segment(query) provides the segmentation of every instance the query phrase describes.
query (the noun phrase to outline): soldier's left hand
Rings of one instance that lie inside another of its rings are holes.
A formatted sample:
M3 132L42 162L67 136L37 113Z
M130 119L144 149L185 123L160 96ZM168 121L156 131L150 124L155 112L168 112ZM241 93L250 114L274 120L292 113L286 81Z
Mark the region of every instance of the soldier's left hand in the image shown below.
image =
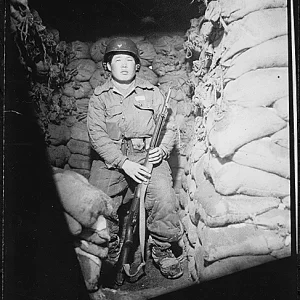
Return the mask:
M153 164L157 164L161 162L163 158L164 154L163 150L159 147L156 147L156 148L149 150L149 162Z

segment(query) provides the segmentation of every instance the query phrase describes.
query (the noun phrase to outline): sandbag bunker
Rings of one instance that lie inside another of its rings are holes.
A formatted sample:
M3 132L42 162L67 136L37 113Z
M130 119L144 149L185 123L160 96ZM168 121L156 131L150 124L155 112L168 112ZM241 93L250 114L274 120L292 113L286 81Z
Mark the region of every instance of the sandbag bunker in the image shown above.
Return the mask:
M288 37L287 4L284 0L245 1L233 0L208 1L204 14L191 20L189 29L181 34L163 34L144 36L129 36L137 45L140 52L141 68L137 76L148 80L166 94L171 82L170 115L177 125L177 143L169 159L177 198L180 204L180 215L184 230L182 245L188 268L187 272L192 283L202 282L291 255L291 199L290 178ZM89 179L94 177L92 165L97 163L90 145L86 124L86 117L90 97L97 86L103 84L110 74L103 69L102 61L106 46L111 37L100 37L93 42L74 41L69 43L57 42L70 50L71 57L64 67L73 76L58 91L51 95L51 105L40 105L39 117L43 119L48 145L49 158L69 229L75 240L74 248L81 266L87 288L92 292L101 289L100 275L103 262L107 259L110 246L117 241L119 228L114 208L114 201L120 201L120 195L108 196L93 184ZM48 122L45 126L45 115Z
M195 128L195 135L189 145L186 154L187 161L182 182L181 198L184 211L183 222L187 232L185 242L191 276L196 280L203 281L290 255L291 247L290 191L289 111L287 16L286 1L221 1L210 1L203 17L192 21L186 45L193 56L197 53L200 58L193 61L193 69L192 74L195 92L192 101L204 111Z

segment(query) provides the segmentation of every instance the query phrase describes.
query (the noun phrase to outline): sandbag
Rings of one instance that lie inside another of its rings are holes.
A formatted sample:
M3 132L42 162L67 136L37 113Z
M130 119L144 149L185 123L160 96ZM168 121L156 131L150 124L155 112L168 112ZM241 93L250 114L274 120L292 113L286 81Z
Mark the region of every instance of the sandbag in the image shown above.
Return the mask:
M184 127L185 117L184 115L180 114L178 114L176 113L175 117L174 117L176 125L178 126L176 127L180 129Z
M224 90L224 100L231 104L235 104L247 107L270 106L277 100L288 95L288 70L287 66L282 68L275 68L259 69L245 73L240 77L235 80L228 82Z
M91 168L91 159L89 156L78 154L71 154L70 159L69 157L68 163L72 168L81 169L90 170Z
M71 136L71 133L69 128L65 125L57 125L49 123L48 126L48 131L50 143L55 146L62 145L66 144L69 140Z
M176 55L170 56L159 54L155 57L152 63L152 68L155 73L159 76L164 76L166 73L171 72L177 71L181 69L184 61L185 59L185 54L180 52L176 52Z
M88 142L73 139L69 139L71 140L67 143L67 146L71 153L80 154L88 156L91 155L91 144Z
M88 109L89 101L91 99L87 98L80 98L82 99L77 99L75 103L76 107L76 112L79 113L87 113Z
M171 86L171 91L170 98L179 101L186 100L190 101L191 100L186 97L190 95L190 88L189 79L186 70L183 68L176 71L169 72L158 78L159 83L160 85L160 89L161 87L166 93Z
M109 230L107 225L107 221L101 214L91 228L84 228L80 234L79 238L84 240L98 245L107 244L110 240Z
M215 227L222 227L230 224L241 223L252 218L257 215L261 214L279 206L280 204L280 199L273 197L259 197L243 195L223 196L217 193L213 185L207 180L202 182L202 183L197 189L194 196L194 200L197 204L196 213L200 216L200 220L207 226L212 228Z
M278 230L282 231L286 230L286 232L290 233L291 231L291 220L290 211L288 210L273 209L260 215L256 216L251 220L247 220L247 223L262 227L262 228L272 230Z
M221 14L227 24L242 18L248 14L255 11L272 8L287 7L287 0L254 0L250 1L246 0L220 0Z
M80 236L79 236L81 239L97 245L101 245L103 246L105 244L110 240L110 236L107 229L103 230L103 231L101 234L101 235L97 232L91 232L90 230L86 229L84 229L80 234Z
M184 41L184 37L178 36L179 35L176 35L172 36L165 36L155 37L157 36L149 37L148 39L152 44L157 54L160 54L169 55L174 53L174 51L182 50L183 48Z
M87 127L86 122L85 124L81 123L75 123L71 128L71 132L70 134L72 139L88 142L89 142L89 139Z
M181 70L174 71L167 73L164 75L159 77L159 82L160 84L173 82L172 83L172 87L175 86L181 87L181 86L185 85L189 86L188 81L189 78L185 69L179 69Z
M68 165L65 165L65 168L63 169L67 170L71 170L83 176L87 179L89 179L90 175L90 170L86 169L82 169L72 168Z
M188 213L190 221L195 225L193 226L197 226L199 219L199 215L195 212L197 211L197 207L195 201L189 201L187 208Z
M203 155L198 161L193 164L192 165L190 173L191 173L192 179L194 179L195 182L197 187L201 186L203 182L204 181L206 180L205 173L205 165L207 162L205 155Z
M177 105L177 114L179 114L183 115L187 117L190 116L193 111L194 107L192 103L189 101L179 101Z
M242 19L232 23L228 27L228 33L224 39L224 46L226 49L221 59L221 64L239 52L252 47L279 36L285 35L288 33L287 10L286 8L276 8L272 9L269 9L253 12L249 14Z
M80 234L82 230L82 228L81 224L70 215L68 213L64 212L64 215L69 229L72 235L76 235L75 236Z
M189 201L189 197L185 190L182 188L180 188L179 193L179 203L180 205L183 210L187 207Z
M75 248L75 249L82 273L85 283L86 287L89 292L93 292L97 291L97 294L99 294L104 297L105 297L103 293L99 290L99 284L100 274L102 263L100 258L93 255L84 251L78 247Z
M229 68L225 72L224 79L235 79L248 72L254 70L263 68L284 67L288 66L288 35L284 35L279 37L269 40L251 48L234 58L229 64Z
M92 59L96 62L102 61L103 59L106 48L108 38L101 38L92 44L89 50L90 50L90 55Z
M287 125L286 127L281 130L278 131L271 136L272 141L277 144L285 148L289 149L289 134L290 136L289 126Z
M92 227L100 215L107 216L112 216L112 207L110 203L111 198L99 189L89 184L86 178L72 171L67 170L62 173L57 173L53 175L63 208L70 215L82 225L86 227Z
M197 188L196 183L192 178L190 174L187 177L186 175L187 183L187 188L188 194L191 199L193 199L194 196L194 192L195 194Z
M172 86L171 92L170 95L170 100L172 100L179 101L188 100L187 96L186 95L184 87ZM161 90L163 94L167 94L170 87L170 82L166 83L162 83L159 85L159 89ZM176 105L177 107L177 103L173 103Z
M237 105L233 105L227 108L223 116L217 119L216 114L214 109L211 109L207 117L208 119L207 123L213 124L208 126L207 125L208 139L210 143L217 152L219 156L223 158L232 154L243 145L257 139L273 134L286 126L286 122L279 117L273 110L269 108L257 107L245 108Z
M181 220L182 223L188 239L190 243L194 248L197 240L198 240L197 231L197 227L192 223L189 215L187 213Z
M142 66L146 65L147 67L148 63L150 66L155 56L157 55L154 46L147 40L141 40L136 43L137 48L138 48Z
M214 263L202 268L197 268L201 270L198 275L200 282L208 281L235 273L244 270L270 262L275 261L276 258L269 254L267 255L246 255L234 257L228 257L228 258L216 261ZM196 249L195 255L199 256ZM286 257L290 255L285 255ZM197 264L197 259L196 262Z
M78 81L88 81L91 77L93 73L94 73L96 69L96 65L94 61L90 59L78 59L71 61L67 66L67 70L75 70L78 72L77 73L74 78Z
M232 155L231 160L239 164L244 165L262 170L268 172L276 174L285 178L290 178L290 169L289 150L280 146L272 141L269 137L253 141L245 145L240 148Z
M97 86L101 86L109 77L110 76L108 72L103 69L103 67L100 67L101 68L97 68L97 69L92 75L89 81L89 82L94 90ZM102 64L100 65L102 66Z
M63 94L70 97L74 97L77 99L84 98L92 95L92 88L89 82L71 81L73 82L69 82L64 85Z
M73 97L69 97L65 95L62 95L60 98L60 103L61 111L63 112L65 116L67 115L71 115L76 109L76 103L75 105L76 99Z
M197 233L200 237L200 240L203 246L204 258L206 261L211 262L222 259L235 256L254 255L264 255L269 254L274 250L280 249L284 247L284 237L283 237L275 231L259 229L252 225L247 225L244 224L240 225L232 225L225 227L213 228L205 227Z
M81 59L90 58L89 46L87 43L79 41L74 41L72 42L71 43L71 51L73 55L71 55L72 59Z
M284 197L290 194L290 181L275 174L270 173L246 166L240 165L234 162L223 159L224 160L211 156L209 162L206 172L211 178L217 192L223 195L229 195L240 194L252 196L267 197Z
M282 199L282 203L285 207L285 209L290 209L290 201L291 203L290 199L290 195L288 196L287 196Z
M63 168L68 161L70 157L71 153L68 148L64 145L55 146L49 145L47 148L47 152L49 160L51 165L56 167Z
M143 66L141 66L140 71L136 73L136 77L139 78L149 81L151 84L156 85L157 85L158 81L158 77L150 68Z
M187 175L185 172L185 176L182 176L181 180L181 184L184 191L188 193L188 177L190 177L192 176L188 173Z
M272 107L273 107L275 111L278 115L279 116L284 120L288 122L289 120L289 97L287 96L282 98L281 98L274 102Z

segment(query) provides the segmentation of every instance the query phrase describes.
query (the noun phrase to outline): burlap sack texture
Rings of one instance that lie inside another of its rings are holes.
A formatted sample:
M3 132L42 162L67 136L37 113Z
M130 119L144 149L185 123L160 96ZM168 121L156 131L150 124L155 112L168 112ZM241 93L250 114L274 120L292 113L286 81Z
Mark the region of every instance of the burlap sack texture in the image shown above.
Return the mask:
M186 231L185 245L187 250L189 271L192 278L197 281L205 281L290 255L290 186L289 127L287 43L286 1L234 1L222 1L210 1L204 16L196 20L191 20L191 27L187 34L186 49L195 56L191 77L194 89L193 102L203 109L205 118L195 129L196 138L187 152L187 163L183 174L180 206L185 210L184 223ZM211 26L217 22L221 27ZM210 65L205 60L209 57Z

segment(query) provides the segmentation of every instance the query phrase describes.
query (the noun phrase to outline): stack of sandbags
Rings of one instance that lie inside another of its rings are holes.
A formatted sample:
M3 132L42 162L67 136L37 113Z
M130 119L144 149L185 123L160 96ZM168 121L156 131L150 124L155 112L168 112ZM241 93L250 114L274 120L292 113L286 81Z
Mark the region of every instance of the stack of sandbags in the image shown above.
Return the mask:
M66 145L69 150L71 154L68 160L68 164L65 165L64 169L71 169L79 173L89 179L90 174L90 170L92 161L91 154L92 149L89 140L86 124L79 122L73 125L70 130L71 131L70 135L70 139Z
M67 224L70 231L74 238L74 244L78 259L80 263L87 288L90 292L99 289L99 280L102 263L103 260L107 258L108 250L108 244L110 237L106 218L114 218L113 211L110 201L110 197L95 187L89 184L87 179L81 175L73 171L58 169L54 169L54 175L53 175L61 202Z
M189 87L187 83L188 78L186 70L186 65L185 54L183 46L184 41L184 37L178 35L170 36L164 36L149 37L157 54L154 58L152 63L152 67L153 71L157 74L159 78L158 80L160 89L164 92L166 92L171 84L173 89L171 95L171 99L178 101L182 101L186 99L189 94Z
M97 61L94 61L91 56L90 49L91 45L87 42L76 41L69 44L72 50L71 55L71 59L69 63L66 67L66 73L67 71L71 79L62 87L62 95L60 99L60 106L64 108L64 113L65 117L67 114L72 115L77 117L78 121L84 121L86 117L87 107L88 100L93 93L93 83L96 81L93 77L97 69Z
M64 96L73 97L76 99L79 99L91 96L92 92L92 87L89 81L93 74L96 70L96 63L92 59L88 58L78 58L71 61L68 65L66 69L74 74L71 81L65 84L63 91Z
M48 145L47 150L50 164L55 167L66 169L71 169L89 179L92 160L91 156L92 156L91 150L92 151L89 140L86 124L79 122L68 124L68 126L65 124L58 125L52 124L48 125L50 145Z
M55 167L63 168L67 163L69 159L71 154L67 146L66 146L71 136L71 133L70 128L65 125L59 125L51 124L51 122L48 126L48 131L50 144L47 148L48 156L50 164Z
M189 269L192 277L196 280L207 280L272 260L290 255L290 174L288 106L287 31L286 3L282 1L221 1L210 1L207 8L203 24L217 22L223 27L223 33L211 31L208 45L204 43L199 56L211 49L210 65L205 72L194 72L196 79L194 101L203 111L203 121L195 131L196 135L187 154L187 163L182 184L182 198L181 205L189 217L189 221L185 221L186 235L186 246L192 258L189 259ZM198 63L202 71L207 65ZM195 229L198 235L195 240Z

